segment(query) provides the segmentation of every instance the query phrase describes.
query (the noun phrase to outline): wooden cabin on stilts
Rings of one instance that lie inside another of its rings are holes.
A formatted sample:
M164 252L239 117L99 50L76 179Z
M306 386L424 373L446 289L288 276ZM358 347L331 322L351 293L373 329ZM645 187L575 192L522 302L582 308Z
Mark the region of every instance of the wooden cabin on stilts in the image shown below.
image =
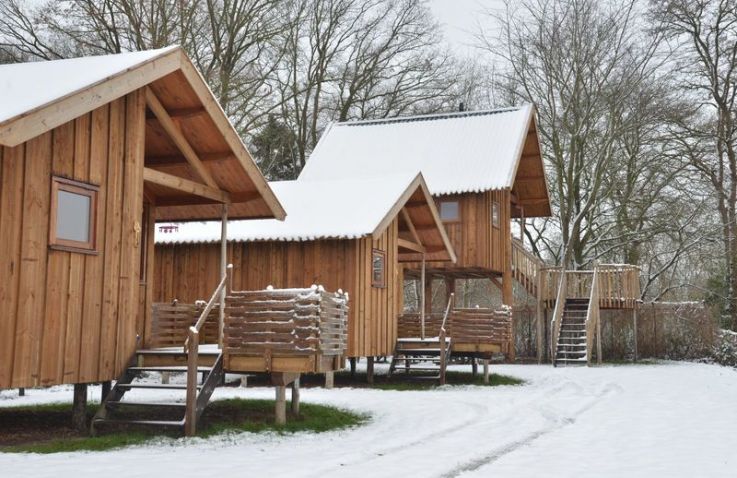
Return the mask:
M350 295L348 310L347 347L333 364L316 363L308 359L288 361L282 358L277 343L259 345L270 354L266 357L256 348L239 352L230 359L241 369L252 372L284 370L326 374L326 385L331 386L333 370L341 367L346 356L354 368L356 357L368 357L368 381L373 380L372 367L374 357L392 355L397 338L398 296L402 294L401 265L423 254L431 254L437 262L453 262L455 255L423 178L415 172L384 176L380 179L349 178L340 180L286 181L269 183L288 212L287 220L229 221L227 254L236 266L233 277L234 289L303 288L316 284L332 290L341 290ZM156 261L154 292L156 301L166 304L174 300L190 303L205 296L207 279L216 275L213 266L219 254L219 222L180 224L162 224L157 231ZM230 344L226 344L225 351L229 354Z
M432 254L418 254L415 261L403 265L404 280L420 281L420 305L415 312L399 314L399 338L394 355L405 366L421 359L449 353L488 361L492 354L501 352L513 361L514 351L511 312L514 279L523 280L515 260L524 261L527 267L539 267L543 264L522 247L522 256L513 237L512 221L517 220L523 229L525 218L550 216L550 204L538 139L534 109L530 104L521 107L490 111L452 113L370 121L354 121L332 124L323 135L300 176L300 181L316 178L378 177L398 169L419 169L425 177L458 258L455 263L438 262ZM499 301L489 309L464 309L452 299L458 295L457 282L472 279L485 279L499 289ZM442 310L433 310L430 296L435 279L445 282L446 300ZM447 343L436 338L447 334ZM431 349L426 357L423 349Z
M222 220L221 238L225 237L228 219L284 219L284 211L200 74L180 47L96 57L0 66L0 245L0 389L75 384L74 407L77 426L85 426L86 384L103 382L103 403L93 422L94 429L119 422L182 429L190 435L195 433L197 421L228 366L223 353L224 331L246 322L248 313L228 315L227 308L259 313L267 297L278 296L284 309L309 304L314 310L324 303L333 307L328 317L314 312L304 318L311 326L337 328L345 325L344 299L321 291L293 291L233 292L228 279L225 240L221 240L204 305L157 307L153 306L154 234L156 221ZM166 404L142 404L156 419L126 415L125 393L136 388L183 390L185 402ZM305 338L296 356L341 354L346 342L333 330ZM187 376L184 384L148 384L136 380L145 371L180 372Z

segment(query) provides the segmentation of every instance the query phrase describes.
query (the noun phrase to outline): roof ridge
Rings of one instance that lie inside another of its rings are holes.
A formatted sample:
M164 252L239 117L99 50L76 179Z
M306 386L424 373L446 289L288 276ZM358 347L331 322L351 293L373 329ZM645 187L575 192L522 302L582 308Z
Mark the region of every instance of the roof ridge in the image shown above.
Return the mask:
M472 117L498 114L522 110L530 105L526 103L519 106L515 106L486 110L449 112L407 116L401 116L390 118L375 119L355 120L344 121L335 123L336 126L359 126L396 123L409 122L430 121L455 118L464 117Z

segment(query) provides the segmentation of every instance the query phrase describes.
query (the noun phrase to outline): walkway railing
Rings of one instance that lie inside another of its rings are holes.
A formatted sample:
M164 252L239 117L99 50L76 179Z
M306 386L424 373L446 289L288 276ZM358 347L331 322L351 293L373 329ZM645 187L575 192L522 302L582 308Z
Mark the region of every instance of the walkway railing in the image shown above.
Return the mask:
M555 365L555 356L557 349L557 344L559 339L560 331L567 295L568 283L567 285L568 274L558 274L558 285L553 315L551 321L551 337L550 350L551 360Z
M597 266L597 279L599 302L600 308L633 308L640 297L639 267L631 265L603 264ZM554 307L558 295L561 272L561 267L548 267L540 269L541 294L540 299L548 309ZM576 271L566 271L567 283L566 292L567 298L589 299L594 271L590 270L578 270Z
M514 279L518 281L525 289L529 293L534 296L537 296L539 284L539 277L540 271L544 266L544 262L532 253L526 249L522 241L513 238L512 243L512 253L511 257L512 263L512 271Z

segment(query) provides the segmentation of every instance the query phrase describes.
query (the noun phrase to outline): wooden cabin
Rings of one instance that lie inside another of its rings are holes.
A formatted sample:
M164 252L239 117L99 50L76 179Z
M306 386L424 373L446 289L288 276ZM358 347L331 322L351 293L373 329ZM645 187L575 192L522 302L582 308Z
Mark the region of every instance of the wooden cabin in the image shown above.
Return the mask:
M303 287L319 284L332 291L341 289L350 295L349 308L347 357L391 356L397 338L398 296L402 294L401 264L414 261L423 253L431 254L439 263L454 261L456 257L422 175L411 173L372 179L351 178L339 180L289 181L269 183L288 212L287 220L231 221L227 224L228 236L227 255L234 264L233 289L251 289ZM220 222L160 224L156 233L156 248L154 297L157 302L169 302L174 299L189 303L206 297L218 275Z
M370 121L352 121L332 124L323 135L298 180L376 177L402 169L421 171L436 202L441 219L459 259L455 263L441 262L432 254L426 253L423 260L408 263L403 266L405 279L419 279L425 273L424 287L429 288L433 279L444 279L449 294L455 291L455 282L459 279L490 279L501 291L502 305L513 305L512 281L517 279L532 287L522 273L528 267L540 268L540 262L513 239L512 220L518 220L523 228L525 218L551 216L550 203L537 131L534 106L530 105L487 111L452 113ZM426 300L423 312L431 313L432 301ZM514 348L510 344L506 351L512 355Z
M138 347L145 346L146 327L152 311L155 222L220 219L283 218L286 214L198 71L179 47L95 57L0 66L0 277L0 389L111 381L126 370Z

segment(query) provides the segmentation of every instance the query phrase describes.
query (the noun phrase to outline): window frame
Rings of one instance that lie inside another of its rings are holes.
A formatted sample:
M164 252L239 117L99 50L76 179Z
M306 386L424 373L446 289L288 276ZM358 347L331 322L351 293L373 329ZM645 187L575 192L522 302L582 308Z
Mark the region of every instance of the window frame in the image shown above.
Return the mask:
M372 249L371 264L371 284L372 288L386 288L386 279L387 269L386 258L387 256L386 251L374 248ZM377 255L381 257L382 265L381 280L376 280L375 273L374 262Z
M69 179L57 176L52 176L50 210L49 239L49 246L51 249L88 254L97 254L97 224L98 198L99 186ZM78 241L67 239L57 237L58 203L58 195L59 191L64 191L70 193L89 197L90 202L89 219L88 241Z
M492 227L499 229L501 221L501 213L500 202L492 200L491 203L491 221Z
M440 218L442 223L448 224L459 223L461 222L461 202L457 199L448 199L446 200L442 200L438 201L438 214ZM457 207L457 216L453 219L444 219L442 213L442 205L445 203L455 203Z

